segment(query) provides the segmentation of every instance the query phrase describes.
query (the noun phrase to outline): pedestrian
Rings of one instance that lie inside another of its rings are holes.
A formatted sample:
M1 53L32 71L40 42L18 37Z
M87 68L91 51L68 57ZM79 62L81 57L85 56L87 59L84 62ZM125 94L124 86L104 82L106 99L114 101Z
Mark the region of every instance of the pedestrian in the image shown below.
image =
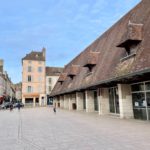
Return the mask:
M13 109L13 105L14 104L10 103L10 111L14 110Z
M53 110L56 115L56 107L54 105Z
M19 101L18 106L18 111L20 111L20 108L21 106Z

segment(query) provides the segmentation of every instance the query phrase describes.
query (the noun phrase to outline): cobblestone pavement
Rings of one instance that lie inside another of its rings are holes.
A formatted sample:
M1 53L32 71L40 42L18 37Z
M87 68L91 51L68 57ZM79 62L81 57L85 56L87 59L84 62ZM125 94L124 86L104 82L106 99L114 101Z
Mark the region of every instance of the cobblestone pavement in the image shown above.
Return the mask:
M19 113L17 109L12 112L8 111L0 111L0 150L150 150L150 122L133 120L123 120L111 117L101 117L94 113L77 112L64 110L58 110L56 115L53 113L52 108L30 108L26 109L22 109Z

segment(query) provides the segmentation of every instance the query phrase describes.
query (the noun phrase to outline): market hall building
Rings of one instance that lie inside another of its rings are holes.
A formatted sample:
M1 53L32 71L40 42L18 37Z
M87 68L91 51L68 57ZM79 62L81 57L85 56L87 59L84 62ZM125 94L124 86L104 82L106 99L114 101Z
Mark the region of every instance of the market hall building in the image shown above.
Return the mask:
M95 111L101 115L115 115L121 118L132 118L146 120L150 120L150 6L150 0L142 0L139 4L128 13L107 31L96 40L75 58L71 62L65 66L64 70L60 77L51 94L52 97L54 97L54 105L58 107L71 110L75 109L78 111L95 112Z

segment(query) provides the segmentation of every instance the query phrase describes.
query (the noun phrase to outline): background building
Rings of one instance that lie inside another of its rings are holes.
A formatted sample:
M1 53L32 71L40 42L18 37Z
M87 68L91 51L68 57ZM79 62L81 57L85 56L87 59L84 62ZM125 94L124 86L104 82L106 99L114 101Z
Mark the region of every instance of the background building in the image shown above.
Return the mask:
M53 67L46 67L46 88L47 102L48 106L49 105L53 104L53 100L50 96L50 94L56 83L59 77L63 70L63 68Z
M13 101L15 98L15 90L13 84L6 71L4 71L4 65L3 67L4 63L3 60L0 60L0 104L5 101L6 102Z
M23 68L22 75L22 101L27 107L27 105L32 106L42 106L46 105L46 93L45 76L46 78L45 69L45 56L46 50L43 48L41 52L37 52L33 51L25 56L22 60L22 70Z
M20 83L22 82L18 83L14 85L15 89L15 97L17 101L21 101L22 97L22 83Z

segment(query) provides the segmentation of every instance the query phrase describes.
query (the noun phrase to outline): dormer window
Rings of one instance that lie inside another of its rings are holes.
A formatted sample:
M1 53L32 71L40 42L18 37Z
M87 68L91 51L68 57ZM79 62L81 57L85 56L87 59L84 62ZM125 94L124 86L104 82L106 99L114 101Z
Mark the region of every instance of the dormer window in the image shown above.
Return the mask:
M142 40L143 36L142 33L143 35L143 24L137 24L129 22L127 29L127 31L123 38L123 40L116 46L119 47L124 48L126 51L126 53L125 57L128 57L132 55L135 55L138 47L137 47Z
M78 74L80 66L78 65L72 65L69 72L68 76L73 80L74 77Z
M99 52L94 52L92 51L88 53L87 59L84 66L82 67L87 67L88 68L88 72L92 72L93 69L96 65L98 60L98 56Z
M62 85L65 80L66 80L67 74L66 73L62 73L59 78L58 81L58 82Z

